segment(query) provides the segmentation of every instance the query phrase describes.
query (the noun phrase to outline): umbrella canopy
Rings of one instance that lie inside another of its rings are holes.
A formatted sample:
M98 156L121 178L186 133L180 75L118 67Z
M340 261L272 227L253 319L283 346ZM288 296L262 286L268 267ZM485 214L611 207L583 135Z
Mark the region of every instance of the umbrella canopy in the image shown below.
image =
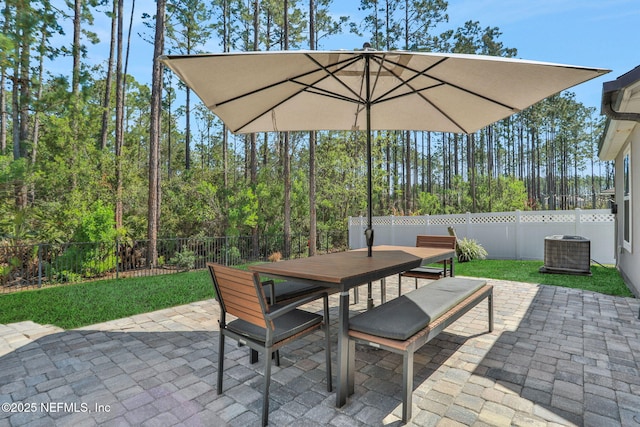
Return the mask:
M514 114L551 95L604 74L610 70L477 55L422 53L365 49L361 51L277 51L165 56L160 59L189 87L195 92L209 109L220 118L233 133L320 130L360 130L367 131L369 198L367 239L370 248L373 242L371 196L371 130L421 130L463 133L472 133L494 122Z

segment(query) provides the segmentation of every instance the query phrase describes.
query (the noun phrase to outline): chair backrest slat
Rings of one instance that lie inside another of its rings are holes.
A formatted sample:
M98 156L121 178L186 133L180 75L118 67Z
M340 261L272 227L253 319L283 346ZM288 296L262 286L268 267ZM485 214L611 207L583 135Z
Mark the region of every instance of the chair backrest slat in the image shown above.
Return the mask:
M451 249L455 249L456 245L456 236L438 235L418 235L416 241L416 247L433 247Z
M238 318L264 328L267 327L263 308L260 298L264 301L264 293L260 285L259 276L255 273L241 270L216 264L210 263L208 265L213 279L216 286L217 297L221 300L226 312ZM259 290L263 295L258 295Z

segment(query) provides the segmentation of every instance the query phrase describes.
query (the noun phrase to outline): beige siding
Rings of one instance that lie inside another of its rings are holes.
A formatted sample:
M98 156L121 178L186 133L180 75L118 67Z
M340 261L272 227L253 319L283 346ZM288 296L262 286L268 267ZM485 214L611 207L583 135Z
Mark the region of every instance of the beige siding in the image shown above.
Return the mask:
M636 296L640 297L640 126L636 126L634 131L630 136L623 149L619 152L615 162L615 167L616 175L615 179L616 195L616 202L618 205L617 248L619 260L618 264L619 268L627 283ZM623 202L624 172L623 168L624 160L624 156L629 146L631 147L631 211L632 218L631 239L631 252L623 247Z

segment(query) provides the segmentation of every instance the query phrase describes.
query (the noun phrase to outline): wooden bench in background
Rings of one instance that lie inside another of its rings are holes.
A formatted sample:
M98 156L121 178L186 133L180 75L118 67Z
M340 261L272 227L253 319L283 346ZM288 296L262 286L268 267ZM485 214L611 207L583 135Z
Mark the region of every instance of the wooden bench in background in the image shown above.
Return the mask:
M422 266L399 274L398 283L398 295L401 296L401 287L402 277L413 277L415 280L415 288L418 289L418 279L426 279L435 280L449 276L454 277L454 261L452 257L448 260L442 261L443 267ZM439 235L418 235L416 238L416 247L433 247L449 249L456 249L457 238L455 236Z

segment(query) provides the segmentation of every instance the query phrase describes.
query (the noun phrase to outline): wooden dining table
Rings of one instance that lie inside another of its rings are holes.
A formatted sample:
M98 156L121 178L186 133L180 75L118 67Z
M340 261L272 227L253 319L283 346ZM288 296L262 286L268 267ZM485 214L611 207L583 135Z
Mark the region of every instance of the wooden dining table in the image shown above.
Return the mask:
M367 248L270 263L251 265L249 269L266 276L308 283L314 285L337 289L339 293L338 343L337 354L336 406L341 407L346 403L348 390L348 355L349 303L349 290L355 287L388 277L423 265L449 259L455 257L455 249L382 245L373 247L372 256L368 257Z

